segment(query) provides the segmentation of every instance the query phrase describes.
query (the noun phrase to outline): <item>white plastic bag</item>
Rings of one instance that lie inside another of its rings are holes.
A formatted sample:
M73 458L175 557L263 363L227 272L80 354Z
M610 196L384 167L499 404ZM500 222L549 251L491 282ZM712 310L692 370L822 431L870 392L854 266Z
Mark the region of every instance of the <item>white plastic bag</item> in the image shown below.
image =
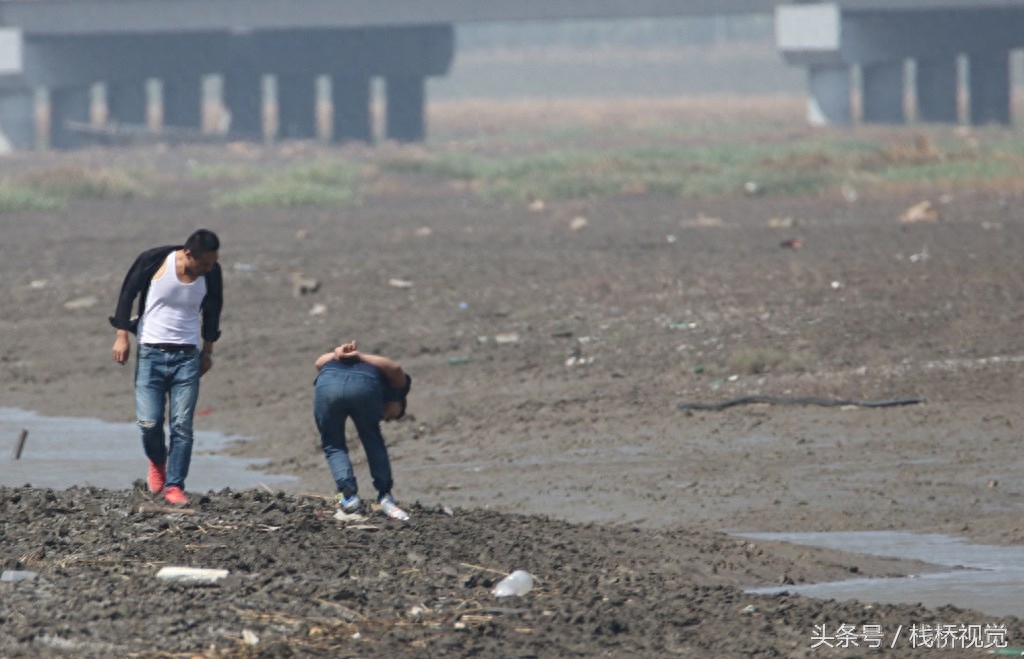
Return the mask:
M534 582L534 578L529 572L520 569L513 572L497 584L491 592L495 597L520 596L526 594L533 588Z

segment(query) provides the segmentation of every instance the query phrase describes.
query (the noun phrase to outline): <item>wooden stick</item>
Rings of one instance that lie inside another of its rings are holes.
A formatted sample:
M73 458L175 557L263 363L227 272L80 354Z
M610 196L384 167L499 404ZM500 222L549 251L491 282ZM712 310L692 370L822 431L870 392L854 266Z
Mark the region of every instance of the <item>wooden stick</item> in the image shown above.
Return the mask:
M458 564L464 567L470 568L502 575L506 575L509 574L505 571L489 568L482 566L461 562Z
M16 460L20 459L26 439L27 439L28 431L27 429L22 429L20 432L19 437L17 441L14 453L14 459Z

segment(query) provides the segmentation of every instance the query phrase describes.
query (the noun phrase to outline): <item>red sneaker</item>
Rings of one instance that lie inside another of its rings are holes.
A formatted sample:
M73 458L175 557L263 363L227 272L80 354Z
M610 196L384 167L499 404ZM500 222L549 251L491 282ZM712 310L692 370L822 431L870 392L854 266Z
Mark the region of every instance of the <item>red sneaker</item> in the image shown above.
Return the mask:
M165 492L165 501L170 504L177 505L186 505L190 503L190 501L180 487L174 486L169 486Z
M148 479L148 486L151 492L156 493L162 491L164 487L166 479L166 464L157 465L150 460L147 481Z

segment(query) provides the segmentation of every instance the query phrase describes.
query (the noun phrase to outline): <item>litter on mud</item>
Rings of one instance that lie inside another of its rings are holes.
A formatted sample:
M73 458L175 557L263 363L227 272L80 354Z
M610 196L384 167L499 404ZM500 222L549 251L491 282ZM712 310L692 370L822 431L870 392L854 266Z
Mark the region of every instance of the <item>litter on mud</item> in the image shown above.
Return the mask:
M177 581L193 583L214 583L228 576L229 571L225 569L218 569L200 568L176 566L165 566L158 571L156 578L169 581Z

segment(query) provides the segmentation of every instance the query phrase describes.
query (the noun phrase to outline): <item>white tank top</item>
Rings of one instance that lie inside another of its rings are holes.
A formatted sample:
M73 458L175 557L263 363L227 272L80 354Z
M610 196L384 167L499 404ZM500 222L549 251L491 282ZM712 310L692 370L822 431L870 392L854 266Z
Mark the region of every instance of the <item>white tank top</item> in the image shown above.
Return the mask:
M201 276L192 283L183 283L178 279L176 264L176 252L172 251L166 259L163 272L159 277L152 280L147 296L145 308L140 318L138 335L140 343L200 345L200 332L201 304L207 293L206 278Z

